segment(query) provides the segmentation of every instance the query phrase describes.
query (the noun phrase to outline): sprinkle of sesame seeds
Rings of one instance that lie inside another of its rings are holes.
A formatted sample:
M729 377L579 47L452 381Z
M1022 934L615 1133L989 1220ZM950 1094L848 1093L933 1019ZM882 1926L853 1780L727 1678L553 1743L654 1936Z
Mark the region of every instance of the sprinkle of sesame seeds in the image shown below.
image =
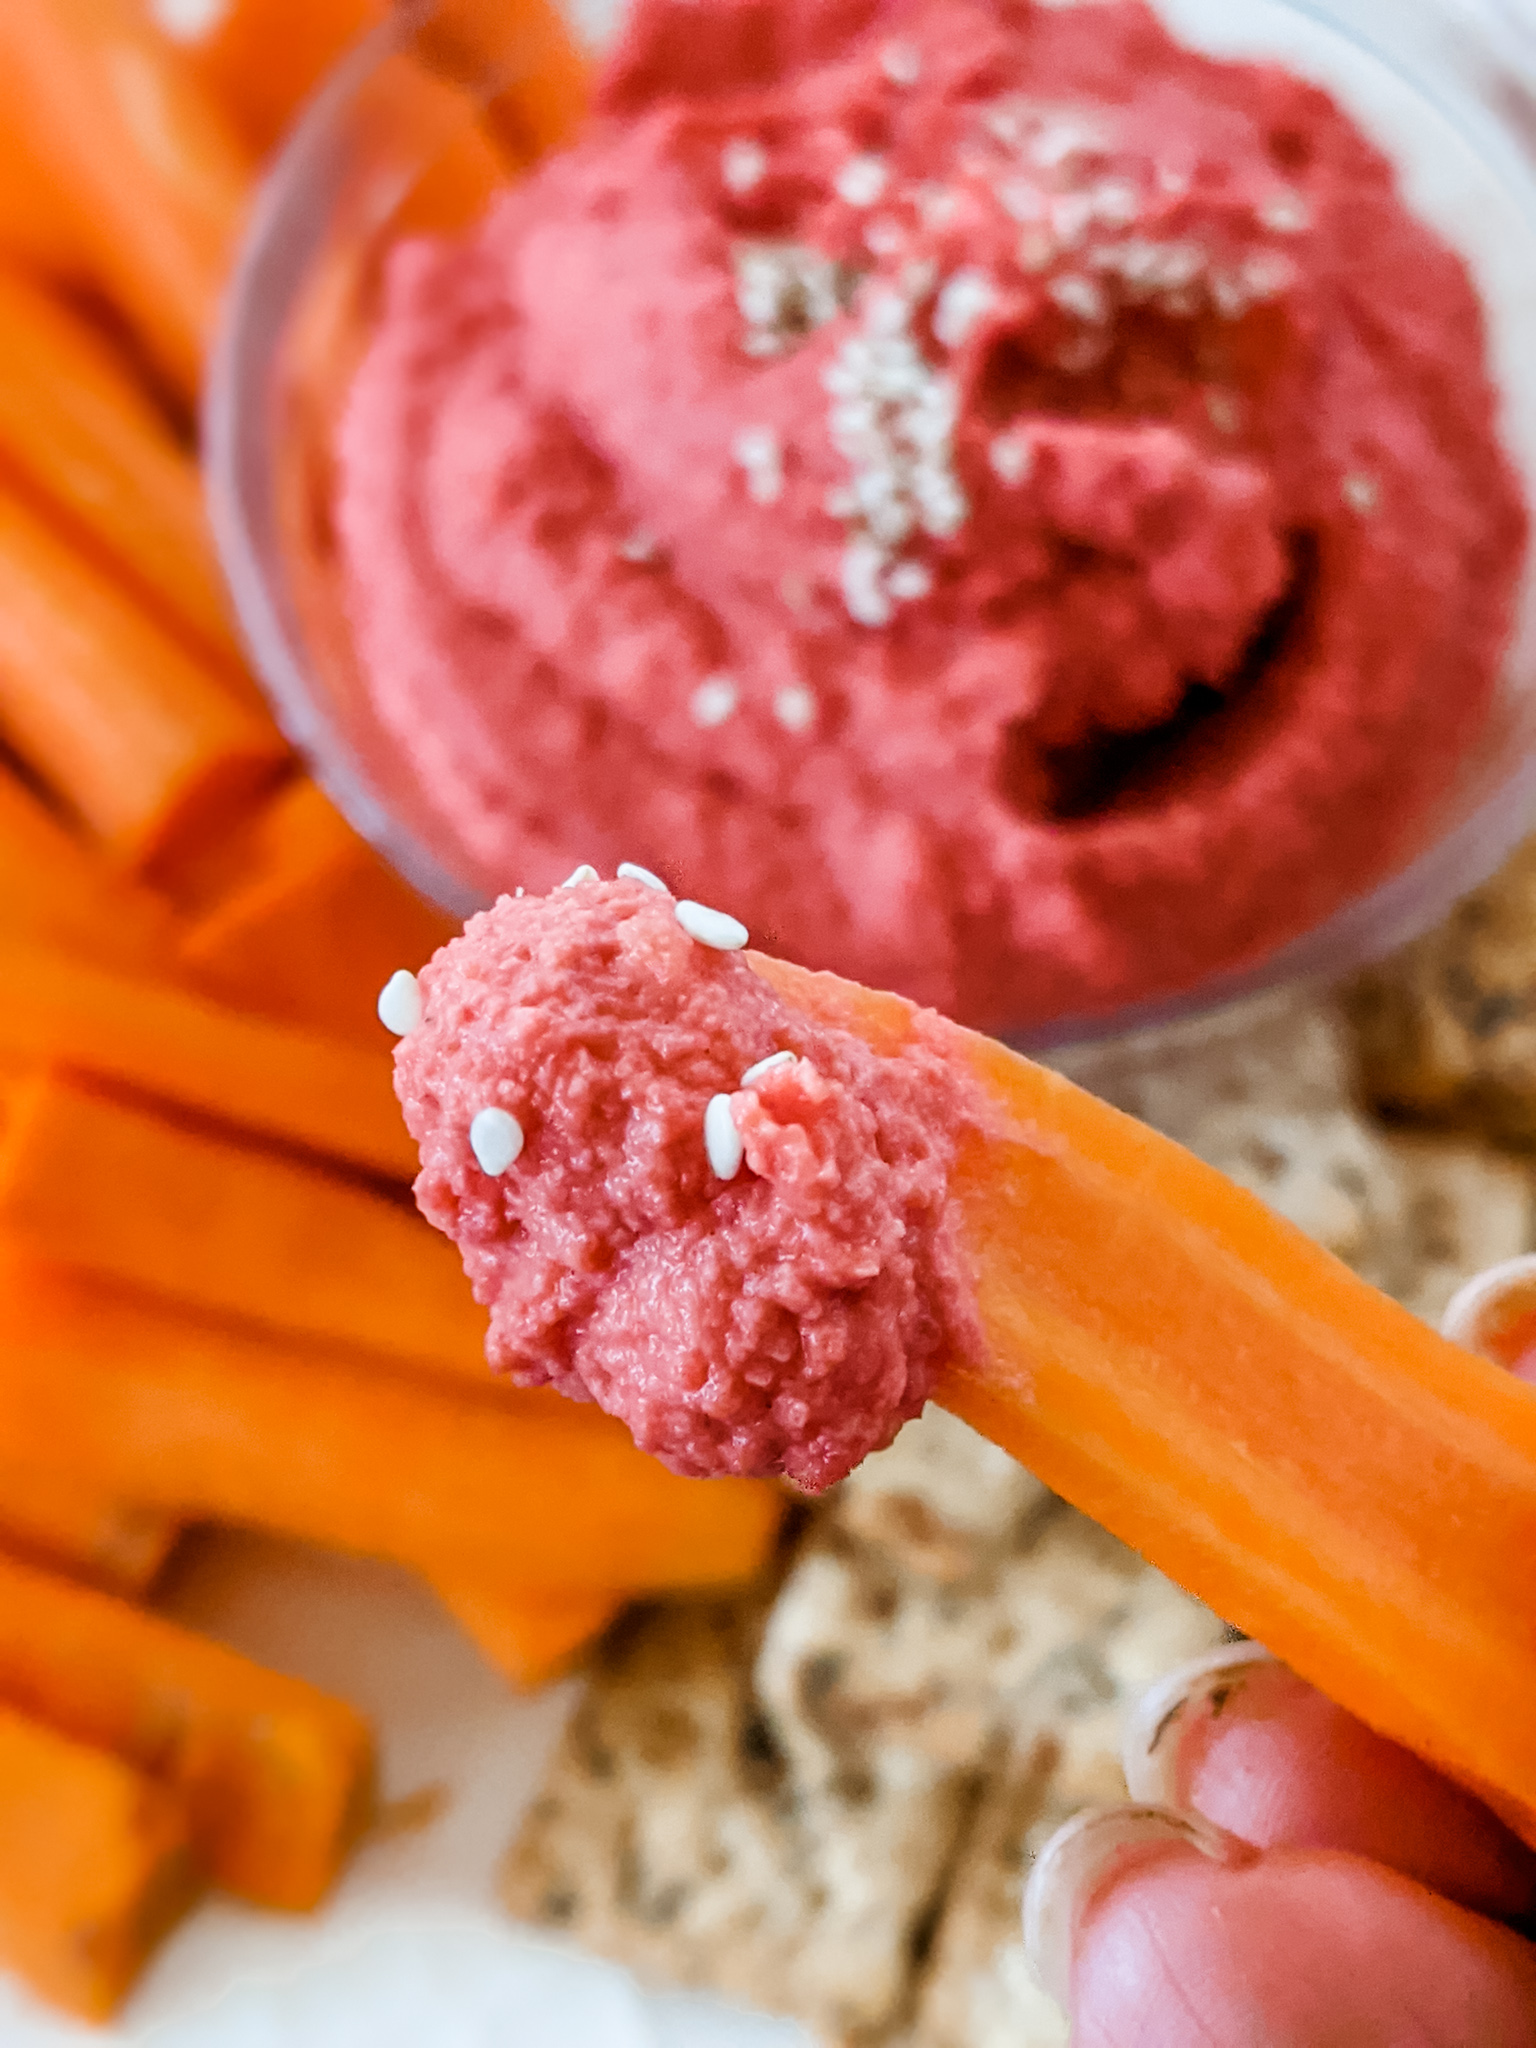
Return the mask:
M765 356L787 353L844 310L852 290L852 278L837 262L810 246L788 242L754 242L735 245L732 252L738 308L748 329L742 344L747 354Z
M790 684L777 689L773 699L773 714L776 721L786 731L799 734L809 730L816 722L819 706L815 693L804 684Z
M380 992L377 1004L377 1013L382 1024L397 1037L405 1037L420 1026L423 1012L419 987L414 973L401 969L393 973Z
M659 545L654 534L643 528L638 528L618 543L617 552L621 559L634 564L646 564L655 560Z
M749 1088L769 1073L796 1062L798 1056L791 1050L781 1050L769 1055L750 1066L741 1076L740 1087Z
M940 289L932 320L933 331L940 344L951 351L959 348L977 323L995 303L996 291L992 281L986 273L974 268L965 268L954 273Z
M747 928L730 915L688 899L682 899L673 906L679 925L696 941L714 950L735 951L746 946L750 937Z
M598 882L601 878L596 868L589 864L583 863L576 868L568 878L559 886L564 889L570 889L584 884Z
M719 1180L727 1182L733 1180L739 1172L744 1158L744 1144L732 1113L730 1095L720 1092L711 1098L706 1107L703 1124L705 1148L710 1167Z
M993 473L1005 484L1012 487L1026 480L1033 468L1034 451L1030 441L1017 433L999 435L993 438L988 447L988 461Z
M653 891L670 895L670 890L665 882L649 869L632 862L623 862L618 865L616 872L620 879L636 882Z
M735 713L739 700L739 693L735 682L727 676L717 675L704 680L693 692L689 702L689 712L694 723L705 730L720 727Z
M894 564L886 577L886 587L892 597L901 603L916 601L929 595L933 586L932 574L925 563L909 560Z
M887 79L898 86L909 87L917 83L921 76L923 67L922 53L915 44L903 41L893 41L884 45L880 53L880 66Z
M1381 499L1381 486L1373 476L1358 471L1347 476L1342 480L1341 493L1345 502L1349 508L1359 514L1368 516L1379 510Z
M1205 394L1205 403L1208 416L1215 427L1222 433L1235 434L1241 430L1243 416L1240 401L1230 392L1219 390L1208 390Z
M749 137L732 137L721 151L721 176L723 182L732 193L742 195L754 189L762 180L768 169L767 153L759 142Z
M839 169L833 181L835 191L848 205L860 208L871 206L880 198L886 187L888 175L886 164L880 156L872 154L850 156Z
M524 1145L524 1133L516 1118L499 1107L486 1107L477 1112L470 1125L469 1142L477 1162L486 1175L498 1177L506 1173L522 1153Z
M1101 284L1081 274L1069 272L1053 278L1046 288L1048 297L1064 311L1090 323L1101 324L1108 320L1110 312L1109 302Z
M1071 114L1044 122L1028 146L1028 156L1039 168L1051 170L1060 169L1077 159L1104 151L1109 145L1109 139L1100 126Z
M756 504L765 505L775 503L782 493L784 482L782 447L777 432L766 426L751 426L738 431L732 446L733 458L746 475L748 494Z

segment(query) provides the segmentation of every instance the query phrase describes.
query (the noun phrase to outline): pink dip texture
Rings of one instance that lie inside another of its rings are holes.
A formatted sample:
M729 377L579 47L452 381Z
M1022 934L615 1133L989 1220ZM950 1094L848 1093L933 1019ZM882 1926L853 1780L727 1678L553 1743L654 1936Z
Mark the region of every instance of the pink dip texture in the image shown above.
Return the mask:
M477 1299L490 1310L489 1358L522 1385L549 1384L622 1417L639 1444L682 1474L784 1474L813 1491L837 1481L921 1409L940 1360L972 1345L971 1291L947 1208L947 1178L971 1096L939 1049L942 1025L920 1019L911 1045L889 1058L797 1011L761 982L741 955L704 946L684 929L671 896L635 882L588 882L494 904L421 972L423 1018L396 1048L396 1087L423 1162L415 1193L425 1215L458 1243ZM470 1142L471 1122L486 1107L510 1112L525 1137L521 1155L501 1174L482 1171ZM705 1108L724 1094L745 1155L735 1178L720 1179L705 1149ZM797 1056L742 1087L747 1069L782 1050Z
M1267 953L1379 877L1416 834L1486 719L1526 542L1523 498L1499 443L1479 303L1462 261L1405 208L1391 166L1324 94L1276 67L1225 63L1180 48L1141 4L1049 5L1023 0L638 0L583 138L504 195L467 240L403 244L341 434L338 520L358 649L376 708L409 751L469 874L492 887L552 885L577 860L642 859L688 893L725 896L774 951L912 996L981 1026L1026 1028L1165 992Z

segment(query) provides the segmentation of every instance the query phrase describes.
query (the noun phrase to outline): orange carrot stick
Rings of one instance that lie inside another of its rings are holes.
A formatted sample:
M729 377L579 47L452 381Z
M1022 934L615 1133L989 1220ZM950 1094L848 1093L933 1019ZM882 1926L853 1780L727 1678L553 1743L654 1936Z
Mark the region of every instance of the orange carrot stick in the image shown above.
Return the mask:
M14 776L0 769L0 931L10 938L43 943L114 968L151 972L168 964L172 954L172 919L164 903L148 890L111 870L96 850L86 845Z
M439 1576L434 1581L434 1591L491 1664L519 1690L534 1690L567 1673L582 1651L602 1632L622 1608L625 1596L618 1593L567 1594L557 1598L532 1596L519 1590Z
M46 175L8 121L0 138L0 252L8 262L21 263L39 276L79 278L85 269L78 228L68 208L49 187Z
M115 856L148 870L205 834L274 779L288 754L270 720L235 701L225 683L11 493L0 489L0 726L14 748Z
M266 1527L471 1581L515 1578L533 1593L721 1584L751 1576L767 1555L781 1511L777 1489L744 1480L679 1480L634 1448L618 1424L538 1397L473 1398L389 1377L366 1364L173 1314L102 1287L7 1258L0 1263L0 1461L59 1465L151 1505Z
M180 1520L166 1512L128 1506L85 1479L18 1464L0 1469L0 1543L7 1551L35 1557L119 1594L143 1594L160 1574L180 1534Z
M50 501L180 629L184 629L230 671L231 682L250 692L233 636L205 520L197 471L189 454L177 445L162 415L103 337L47 290L12 271L0 270L0 460Z
M212 1640L104 1593L0 1557L0 1696L27 1714L75 1740L110 1752L178 1792L189 1822L194 1851L216 1883L258 1903L291 1910L307 1910L321 1899L369 1815L373 1783L373 1747L368 1725L353 1708L301 1681L271 1672Z
M482 1392L492 1385L484 1353L485 1315L471 1299L455 1249L405 1204L303 1161L169 1123L146 1107L115 1101L46 1072L10 1088L0 1138L0 1227L31 1255L122 1281L204 1310L237 1315L308 1341L361 1348Z
M221 856L228 873L209 908L194 921L180 952L188 975L225 1002L379 1046L377 994L395 968L420 964L452 934L451 921L422 902L351 829L317 785L298 777L255 816L248 832Z
M938 1397L1073 1502L1376 1729L1405 1744L1482 1795L1536 1844L1536 1641L1523 1562L1536 1551L1536 1391L1445 1341L1192 1155L992 1041L954 1028L949 1044L982 1085L998 1126L964 1151L953 1184L977 1278L988 1356L947 1370ZM791 1001L880 1045L898 1044L910 1030L910 1005L754 956L754 967Z
M229 0L227 5L207 10L203 18L182 29L172 7L148 8L152 22L180 48L189 64L253 150L263 153L280 140L300 106L350 45L387 14L386 0Z
M394 1100L387 1044L372 1056L355 1046L234 1012L178 988L101 969L53 950L9 941L0 929L0 974L7 993L0 1010L0 1052L22 1061L46 1061L132 1087L185 1109L397 1179L413 1175L418 1161Z
M487 102L486 122L497 142L514 161L529 161L570 140L588 111L592 67L576 41L561 9L548 0L442 0L419 36L422 48L447 76L471 78L499 77L506 82Z
M7 122L66 207L95 279L135 329L161 371L184 397L194 394L251 191L250 155L182 56L151 29L132 0L49 0L0 8L0 67L8 84Z
M57 2005L88 2020L105 2021L121 2001L152 1949L192 1902L197 1886L185 1815L178 1796L111 1756L93 1751L0 1705L0 1962Z

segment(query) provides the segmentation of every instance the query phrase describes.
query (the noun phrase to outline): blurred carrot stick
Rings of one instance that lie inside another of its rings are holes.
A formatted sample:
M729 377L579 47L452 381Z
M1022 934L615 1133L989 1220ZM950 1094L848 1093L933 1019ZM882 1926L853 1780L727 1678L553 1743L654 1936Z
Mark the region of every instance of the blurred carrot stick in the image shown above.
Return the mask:
M208 1311L237 1315L302 1339L381 1352L422 1372L488 1394L494 1386L484 1355L485 1314L472 1299L455 1249L407 1205L304 1161L168 1122L149 1108L104 1098L61 1075L44 1073L10 1087L0 1137L0 1228L34 1257L85 1269Z
M158 409L105 339L44 286L0 268L0 459L65 513L178 625L187 629L249 690L231 629L203 511L200 482L192 458L177 444Z
M367 1724L355 1709L303 1682L265 1669L222 1645L102 1592L0 1557L0 1695L14 1707L73 1739L107 1751L178 1792L185 1807L195 1853L211 1878L238 1895L269 1906L303 1911L320 1901L368 1816L373 1785L373 1745Z
M184 398L194 394L253 184L250 154L185 58L152 29L132 0L29 0L0 9L0 67L8 86L6 122L15 146L37 165L68 216L95 279L136 332L163 375Z
M498 78L503 82L487 101L484 118L492 136L514 161L527 162L571 140L585 117L590 100L592 67L555 0L442 0L421 32L419 44L445 75L467 79Z
M199 1886L189 1847L189 1829L178 1795L110 1755L85 1747L5 1706L0 1706L0 1961L49 2000L88 2020L105 2021L120 2002L155 1945L190 1905Z
M0 1010L0 1054L27 1063L50 1062L131 1087L194 1112L397 1179L413 1178L419 1162L395 1101L387 1047L372 1057L357 1046L239 1013L171 985L103 969L54 949L9 941L0 929L0 974L8 995Z
M147 870L206 833L275 778L287 759L287 748L266 716L237 702L221 679L13 494L0 488L0 728L19 754L117 858Z
M39 1558L116 1593L141 1595L157 1578L179 1536L180 1520L161 1511L128 1506L87 1480L21 1465L0 1468L0 1544L7 1550Z
M173 947L173 921L165 904L151 892L109 868L99 851L83 843L46 805L14 776L0 768L0 930L6 937L52 945L105 966L151 972L169 965Z
M616 1592L568 1593L558 1597L538 1596L441 1575L432 1582L440 1599L492 1666L520 1690L533 1690L562 1676L623 1607L626 1596Z
M633 1446L620 1424L537 1397L475 1398L395 1378L366 1363L172 1313L82 1278L45 1270L7 1254L0 1263L0 1462L52 1464L162 1508L274 1529L351 1551L382 1556L431 1575L523 1585L534 1594L713 1585L749 1578L769 1552L782 1509L777 1488L744 1480L680 1480Z
M151 22L184 53L186 60L254 151L266 152L281 138L298 109L347 48L387 14L387 0L227 0L223 6L186 8L171 0L140 0Z
M79 278L85 267L78 228L66 206L50 188L45 173L19 142L13 128L7 123L8 132L0 140L0 252L7 261L22 263L41 276Z

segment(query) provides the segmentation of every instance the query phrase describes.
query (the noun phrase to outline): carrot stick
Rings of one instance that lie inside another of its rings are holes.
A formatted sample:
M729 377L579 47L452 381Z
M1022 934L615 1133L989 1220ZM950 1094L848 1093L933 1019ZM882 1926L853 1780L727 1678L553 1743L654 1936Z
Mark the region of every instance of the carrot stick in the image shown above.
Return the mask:
M386 0L229 0L229 4L210 10L194 25L179 27L174 9L149 7L152 21L184 52L186 60L253 150L264 153L279 141L297 111L347 48L387 14Z
M235 700L226 684L11 492L0 489L0 726L18 753L116 857L148 870L207 833L275 778L288 753L270 720Z
M78 228L67 206L49 189L47 178L31 153L20 143L11 123L0 134L0 252L7 261L19 263L41 276L79 278L85 269Z
M96 281L124 315L174 389L189 398L195 392L252 186L250 155L184 59L151 29L130 0L40 0L0 9L0 67L8 83L7 123L67 210Z
M635 1449L617 1423L537 1397L474 1398L392 1378L360 1362L176 1315L94 1284L29 1266L9 1255L0 1264L0 1461L54 1464L162 1508L266 1527L426 1571L492 1582L511 1574L532 1593L712 1585L748 1578L767 1554L781 1510L777 1490L751 1481L678 1479Z
M0 1010L0 1053L25 1061L51 1062L142 1091L191 1111L397 1179L414 1174L417 1158L394 1101L387 1044L373 1056L349 1044L235 1012L178 988L101 969L57 951L10 941L0 933L0 976L7 993Z
M0 930L9 938L52 945L110 967L149 972L167 965L172 955L172 919L164 903L148 890L115 873L13 775L0 768Z
M126 1282L205 1310L239 1316L312 1342L356 1346L480 1391L493 1386L484 1353L486 1315L472 1301L456 1251L413 1208L302 1161L169 1123L149 1109L91 1093L63 1076L45 1073L10 1088L0 1138L0 1228L34 1256Z
M937 1397L1152 1562L1380 1732L1400 1741L1480 1794L1536 1844L1536 1635L1523 1563L1536 1550L1536 1390L1443 1340L1249 1195L1172 1143L993 1042L950 1026L948 1043L981 1083L997 1126L963 1151L953 1185L976 1274L988 1355L949 1367ZM756 969L795 1004L888 1047L908 1035L912 1010L899 1000L753 956Z
M565 1674L585 1648L605 1629L624 1604L625 1596L618 1593L567 1594L557 1599L441 1576L432 1582L440 1599L489 1662L519 1690L534 1690Z
M83 1746L0 1705L0 1961L46 1998L85 2019L100 2021L110 2017L155 1945L191 1903L197 1888L184 1810L177 1796L115 1758Z
M417 966L449 938L453 928L447 918L425 905L363 842L314 783L300 777L265 806L233 853L238 865L204 914L196 919L180 951L185 971L209 992L233 1005L355 1038L377 1050L380 1043L376 1006L378 992L396 968Z
M101 335L48 291L14 272L0 271L0 458L75 523L112 565L121 568L176 628L185 630L230 671L231 683L250 692L230 625L205 519L197 470L146 393Z
M570 140L586 115L590 99L592 69L558 6L547 0L442 0L418 37L424 52L448 75L469 78L499 77L506 82L487 102L485 119L494 138L514 161L530 161Z
M128 1506L87 1480L17 1464L0 1469L0 1544L7 1550L33 1556L123 1595L142 1595L157 1578L179 1536L180 1520L164 1512Z
M103 1749L177 1791L188 1818L195 1855L214 1880L239 1895L269 1906L304 1911L320 1901L368 1816L373 1784L373 1747L368 1725L352 1707L297 1679L271 1672L211 1640L105 1593L0 1557L0 1695L26 1714L76 1740Z

